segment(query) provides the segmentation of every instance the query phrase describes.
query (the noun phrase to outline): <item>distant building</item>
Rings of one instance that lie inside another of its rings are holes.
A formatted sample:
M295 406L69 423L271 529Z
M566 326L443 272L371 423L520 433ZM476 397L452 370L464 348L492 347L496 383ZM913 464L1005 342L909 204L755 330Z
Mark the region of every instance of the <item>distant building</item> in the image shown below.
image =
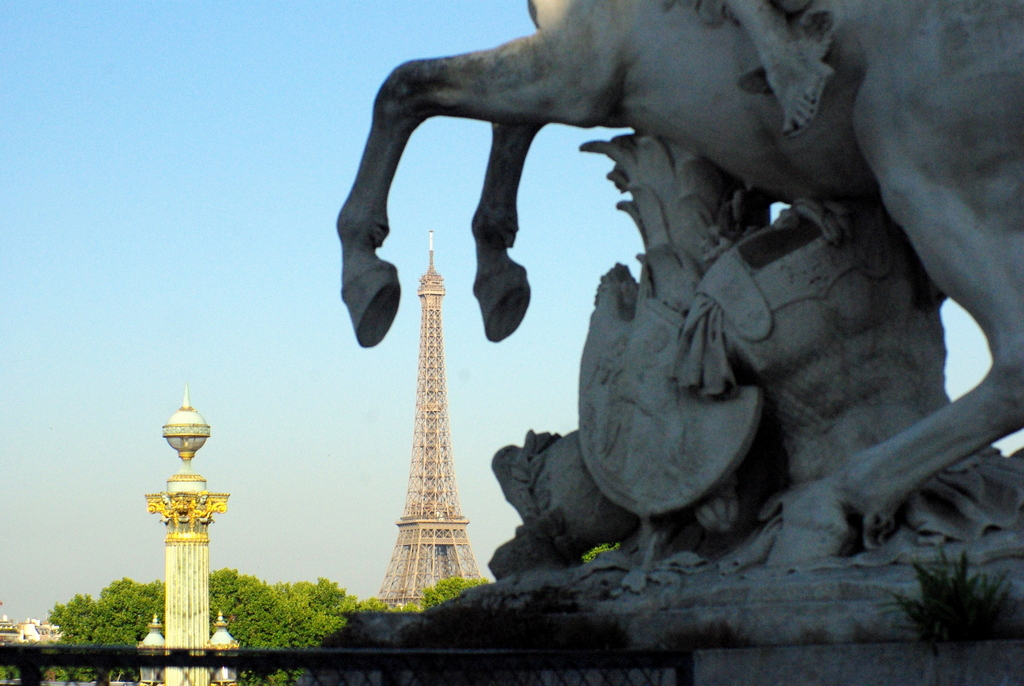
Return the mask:
M47 643L59 641L60 636L59 627L48 622L30 618L23 622L17 623L9 619L7 615L1 615L0 620L0 644L21 643Z
M28 643L47 643L59 641L60 637L59 626L53 625L46 621L30 618L22 622L17 625L19 632L21 641Z
M2 615L0 618L0 644L15 643L20 642L20 634L17 625L9 619L7 615Z

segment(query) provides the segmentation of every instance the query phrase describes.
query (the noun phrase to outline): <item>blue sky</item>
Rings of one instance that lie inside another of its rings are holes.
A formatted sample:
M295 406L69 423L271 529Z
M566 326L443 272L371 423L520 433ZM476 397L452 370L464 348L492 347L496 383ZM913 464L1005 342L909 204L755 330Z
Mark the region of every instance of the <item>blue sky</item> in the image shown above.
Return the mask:
M211 563L277 582L328 577L362 597L376 594L391 552L404 499L411 443L419 314L414 288L426 265L427 230L435 230L436 265L446 279L445 328L451 419L456 466L471 539L481 568L519 522L489 472L492 453L531 430L566 432L575 429L578 361L598 280L616 261L635 266L641 242L629 218L613 209L619 193L603 178L612 162L576 151L579 143L615 133L547 127L530 153L520 195L521 232L513 256L529 269L534 301L520 331L499 345L486 342L471 290L474 266L469 224L483 178L490 136L486 123L432 119L414 135L396 178L389 209L393 231L380 254L397 265L405 291L390 335L374 350L359 349L338 295L340 252L333 224L358 164L375 92L390 69L405 60L486 48L533 31L522 0L381 0L377 2L235 3L61 3L12 1L0 4L0 476L0 611L18 618L39 615L78 592L94 593L122 575L146 582L163 576L162 526L145 511L144 493L160 491L178 460L161 437L161 426L178 406L185 380L214 434L194 462L213 490L232 492L229 511L212 528ZM961 312L949 311L950 391L959 395L979 380L989 363L983 337Z

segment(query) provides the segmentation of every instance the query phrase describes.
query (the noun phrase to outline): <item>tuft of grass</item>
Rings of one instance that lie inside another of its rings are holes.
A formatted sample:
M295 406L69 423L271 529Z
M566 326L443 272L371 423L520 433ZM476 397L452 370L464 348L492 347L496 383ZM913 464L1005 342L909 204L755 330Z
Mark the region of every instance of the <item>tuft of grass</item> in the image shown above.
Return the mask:
M1005 587L1005 574L990 579L986 574L969 574L967 552L962 553L958 561L948 561L944 552L940 552L940 561L927 565L915 563L913 567L920 586L920 599L894 592L891 605L906 615L922 640L933 642L986 640L993 637L995 624L1008 598L1008 591Z
M592 561L601 553L609 551L617 550L621 547L621 543L617 542L615 543L604 543L597 546L586 552L582 556L582 562L587 563Z

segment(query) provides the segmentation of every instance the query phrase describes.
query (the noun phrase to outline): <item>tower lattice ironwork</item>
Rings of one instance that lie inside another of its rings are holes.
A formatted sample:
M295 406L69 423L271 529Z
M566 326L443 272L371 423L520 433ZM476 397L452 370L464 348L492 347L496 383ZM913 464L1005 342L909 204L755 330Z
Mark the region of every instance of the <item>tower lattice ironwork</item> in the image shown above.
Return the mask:
M398 539L378 597L392 607L421 601L424 589L445 578L456 577L476 579L481 578L467 535L468 519L464 518L459 502L451 444L447 400L441 306L445 291L442 277L434 268L433 237L431 232L428 270L420 279L421 323L413 448L407 495L403 515L397 523L399 530Z

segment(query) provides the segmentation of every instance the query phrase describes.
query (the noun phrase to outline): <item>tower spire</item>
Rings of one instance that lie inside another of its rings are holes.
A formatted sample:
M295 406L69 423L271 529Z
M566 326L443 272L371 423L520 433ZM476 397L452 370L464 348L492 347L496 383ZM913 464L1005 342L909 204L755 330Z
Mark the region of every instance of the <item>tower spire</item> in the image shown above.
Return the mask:
M423 589L447 577L481 578L465 529L469 522L463 515L459 502L452 454L447 401L441 305L445 292L442 276L433 268L433 232L430 232L429 270L420 278L421 325L417 390L412 457L406 502L402 517L397 523L399 530L398 540L378 597L392 607L420 601Z

